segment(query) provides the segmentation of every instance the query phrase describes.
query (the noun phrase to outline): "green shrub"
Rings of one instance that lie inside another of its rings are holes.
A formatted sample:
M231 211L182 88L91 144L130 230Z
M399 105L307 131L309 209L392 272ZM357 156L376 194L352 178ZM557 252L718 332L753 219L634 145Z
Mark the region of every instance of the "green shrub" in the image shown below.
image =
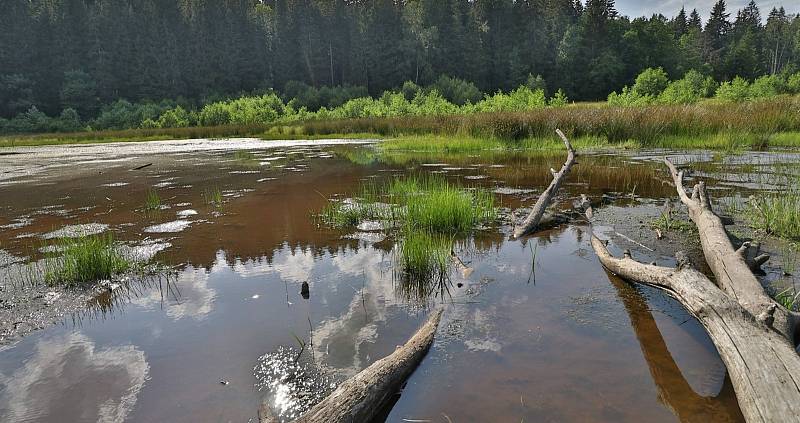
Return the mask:
M554 95L548 102L548 105L552 107L563 107L568 104L569 100L565 93L561 88Z
M800 71L791 75L787 78L786 91L790 94L800 94Z
M648 95L644 96L637 93L632 89L627 86L623 88L621 93L613 92L608 96L607 101L608 105L613 106L629 107L638 106L642 106L651 104L654 102L654 98Z
M415 83L411 81L405 81L401 88L401 91L406 99L406 100L410 101L414 99L423 89Z
M548 94L548 89L547 84L544 78L540 75L534 75L529 73L526 81L524 85L533 91L541 90Z
M739 102L747 100L750 95L750 84L743 78L737 77L730 81L726 81L720 84L716 92L716 98L727 101Z
M473 83L457 78L453 78L442 74L430 88L435 89L444 98L455 105L462 106L468 103L475 103L481 100L483 93Z
M682 79L671 82L658 98L658 101L665 104L691 104L696 102L711 95L715 88L715 82L710 76L706 77L694 70L690 70Z
M189 127L192 123L190 113L180 106L178 106L173 109L169 109L163 113L155 124L160 128L176 128Z
M768 76L763 76L756 79L749 87L749 98L762 98L775 96L786 91L785 82L782 78L776 75L770 75Z
M638 75L632 88L632 92L641 97L650 97L654 98L660 95L666 88L669 82L668 76L667 75L663 68L647 68Z
M516 112L533 110L543 108L547 106L547 101L543 90L532 90L526 86L522 86L508 93L498 92L491 96L486 97L472 107L467 106L464 110L467 112Z

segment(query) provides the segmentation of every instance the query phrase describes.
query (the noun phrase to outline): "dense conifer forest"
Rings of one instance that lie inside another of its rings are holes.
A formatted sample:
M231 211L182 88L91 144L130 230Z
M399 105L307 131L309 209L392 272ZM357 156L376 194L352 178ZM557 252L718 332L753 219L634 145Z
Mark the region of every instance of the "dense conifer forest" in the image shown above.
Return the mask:
M779 8L760 10L754 1L740 10L732 10L719 0L709 16L700 16L696 10L677 10L674 16L627 17L618 13L612 0L287 0L4 0L0 24L0 118L7 132L42 132L36 121L60 115L62 127L51 124L53 130L141 127L144 121L157 122L167 110L198 110L207 104L245 96L261 96L275 91L283 103L314 112L322 107L335 108L354 98L379 97L384 91L434 86L449 102L459 106L478 103L486 93L508 92L522 86L573 101L605 100L615 90L624 98L623 86L632 86L644 69L657 70L670 80L681 80L687 73L699 81L755 80L766 75L783 75L786 84L800 68L800 19ZM115 112L136 115L124 123L112 116Z

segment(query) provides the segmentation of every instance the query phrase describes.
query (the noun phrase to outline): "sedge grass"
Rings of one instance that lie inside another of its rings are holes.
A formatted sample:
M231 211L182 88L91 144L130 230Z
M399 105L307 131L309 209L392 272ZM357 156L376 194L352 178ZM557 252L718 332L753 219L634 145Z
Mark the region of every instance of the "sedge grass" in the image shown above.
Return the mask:
M774 193L764 194L750 199L745 214L749 221L750 226L767 234L794 241L800 240L800 185L780 194Z
M155 190L148 190L145 200L144 207L144 211L156 211L160 210L162 206L162 202L160 197Z
M221 191L219 187L215 186L210 188L206 188L203 193L203 196L207 204L212 206L218 208L222 207L224 199Z
M53 285L81 285L107 279L131 269L134 265L133 261L123 256L115 247L113 237L109 235L94 235L78 238L61 238L56 243L58 252L48 253L44 263L44 279L46 283Z

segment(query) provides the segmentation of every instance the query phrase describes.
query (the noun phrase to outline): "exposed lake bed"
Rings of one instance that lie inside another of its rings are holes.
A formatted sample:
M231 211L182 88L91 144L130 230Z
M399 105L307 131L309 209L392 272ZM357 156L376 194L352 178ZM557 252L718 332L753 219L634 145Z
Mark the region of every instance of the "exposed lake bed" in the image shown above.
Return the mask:
M619 248L632 248L642 261L672 262L676 246L688 244L689 232L665 231L664 239L656 238L653 223L675 193L659 160L669 154L707 180L716 197L735 206L757 191L782 189L796 172L797 152L747 152L716 155L708 152L602 151L583 153L558 200L563 208L584 193L597 204L595 224L577 220L519 241L510 241L511 223L501 218L454 245L454 252L471 272L452 271L445 290L426 298L409 296L393 275L395 239L387 237L380 222L363 222L354 232L326 227L315 218L332 198L347 200L367 181L386 181L406 175L436 174L461 185L491 189L500 207L512 211L530 204L551 179L549 169L561 165L562 155L520 151L475 156L422 153L379 154L369 142L266 142L254 140L205 140L138 144L18 149L1 157L0 273L3 277L4 332L16 324L22 338L11 331L0 356L0 415L6 420L245 421L255 417L261 397L272 394L257 375L265 354L276 353L275 364L289 347L302 349L301 360L320 374L308 389L323 389L318 380L340 381L390 353L414 331L434 303L446 306L437 342L404 390L387 421L505 421L509 420L609 421L742 420L725 368L702 327L674 299L651 289L631 286L603 271L588 242L593 229ZM164 278L119 281L119 288L95 287L86 291L22 283L16 275L52 237L111 232L119 244L142 250L174 272ZM292 413L320 397L297 388L285 403ZM767 268L766 282L787 283L778 263ZM150 191L158 194L159 206L144 210ZM37 298L30 307L15 308L16 298ZM18 316L43 313L22 326ZM310 298L300 295L303 282L310 284Z

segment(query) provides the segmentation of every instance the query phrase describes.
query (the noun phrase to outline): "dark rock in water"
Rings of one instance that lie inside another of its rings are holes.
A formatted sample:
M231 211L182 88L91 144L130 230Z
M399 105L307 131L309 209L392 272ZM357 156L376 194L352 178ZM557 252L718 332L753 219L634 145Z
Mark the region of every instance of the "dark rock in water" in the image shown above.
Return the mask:
M301 295L303 299L309 299L310 297L310 291L308 282L303 282L301 288Z

